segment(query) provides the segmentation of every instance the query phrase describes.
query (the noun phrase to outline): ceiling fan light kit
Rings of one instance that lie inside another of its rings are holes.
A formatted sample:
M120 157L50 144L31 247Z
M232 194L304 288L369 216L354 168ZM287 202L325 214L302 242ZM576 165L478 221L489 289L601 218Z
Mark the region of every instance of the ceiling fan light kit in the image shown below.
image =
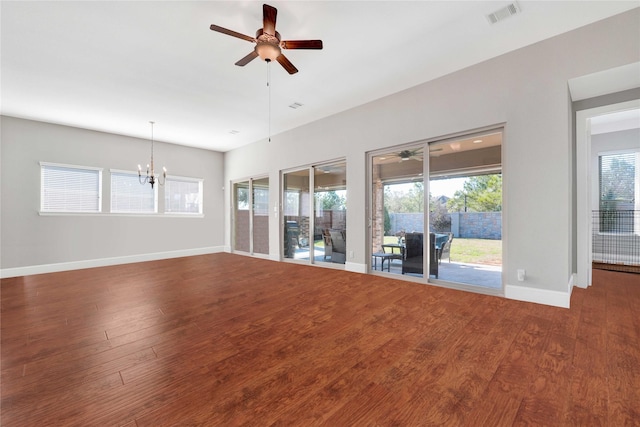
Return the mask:
M278 59L276 58L281 55L281 50L279 46L264 42L258 42L255 48L256 52L260 58L268 62Z
M263 4L263 28L257 29L255 38L213 24L209 27L213 31L225 34L251 42L256 44L253 51L235 63L238 66L244 66L257 57L267 62L277 60L289 74L294 74L299 71L282 53L282 49L322 49L323 45L321 40L299 40L281 41L281 35L275 30L277 15L277 9L267 4Z

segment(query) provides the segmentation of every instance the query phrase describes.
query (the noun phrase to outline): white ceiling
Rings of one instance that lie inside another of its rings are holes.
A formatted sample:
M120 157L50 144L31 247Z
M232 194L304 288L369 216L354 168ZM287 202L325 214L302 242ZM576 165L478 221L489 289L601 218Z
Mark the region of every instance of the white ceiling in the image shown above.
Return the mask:
M150 138L149 120L155 121L155 140L221 151L225 151L266 138L269 134L269 92L266 86L268 65L258 59L241 68L233 64L252 50L254 44L209 30L211 23L251 36L262 26L262 1L205 1L15 2L1 1L1 114L144 138ZM533 43L639 6L636 1L518 1L521 13L491 26L485 16L511 3L503 1L268 1L278 9L277 28L284 40L323 39L324 50L289 50L284 52L300 72L289 76L279 64L271 64L271 131L272 135L371 101ZM299 109L288 108L294 101L304 105Z

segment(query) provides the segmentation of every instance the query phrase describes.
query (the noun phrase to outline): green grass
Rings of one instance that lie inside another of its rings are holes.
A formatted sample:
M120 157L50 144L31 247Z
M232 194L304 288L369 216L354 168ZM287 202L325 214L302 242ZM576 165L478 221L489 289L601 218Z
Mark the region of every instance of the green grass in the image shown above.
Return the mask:
M502 265L502 240L454 238L451 245L450 252L450 259L455 262L475 264ZM397 237L393 236L384 236L384 243L397 243Z
M450 254L451 261L457 262L477 264L502 265L502 240L455 238L451 245Z

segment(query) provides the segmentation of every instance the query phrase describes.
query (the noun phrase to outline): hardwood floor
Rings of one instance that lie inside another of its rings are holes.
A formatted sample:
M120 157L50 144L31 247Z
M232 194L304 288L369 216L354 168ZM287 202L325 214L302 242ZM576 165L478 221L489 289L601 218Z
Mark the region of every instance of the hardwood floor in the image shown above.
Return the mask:
M1 421L3 426L72 426L275 425L384 426L443 425L494 426L527 425L640 425L640 275L595 270L593 287L574 290L569 310L393 280L375 276L282 263L223 253L186 258L7 279L1 281Z

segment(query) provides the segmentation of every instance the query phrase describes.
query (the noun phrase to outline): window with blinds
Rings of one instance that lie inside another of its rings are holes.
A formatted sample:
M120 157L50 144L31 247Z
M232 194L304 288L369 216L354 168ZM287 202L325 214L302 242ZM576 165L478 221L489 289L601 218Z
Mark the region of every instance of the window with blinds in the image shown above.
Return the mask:
M190 214L202 214L203 186L203 180L194 178L172 177L167 177L164 188L165 196L165 213Z
M640 173L638 167L640 152L626 152L599 154L599 232L604 233L633 233L640 229L640 221L636 214L636 210L640 188Z
M637 152L626 152L624 153L603 154L599 156L599 178L600 200L600 210L633 210L635 205L636 179L636 166Z
M41 162L41 212L50 213L101 213L102 169L78 166L65 165Z
M158 187L157 185L152 189L150 184L142 184L140 183L138 174L124 171L117 171L111 170L111 213L118 213L150 214L157 213L158 209L157 196Z

